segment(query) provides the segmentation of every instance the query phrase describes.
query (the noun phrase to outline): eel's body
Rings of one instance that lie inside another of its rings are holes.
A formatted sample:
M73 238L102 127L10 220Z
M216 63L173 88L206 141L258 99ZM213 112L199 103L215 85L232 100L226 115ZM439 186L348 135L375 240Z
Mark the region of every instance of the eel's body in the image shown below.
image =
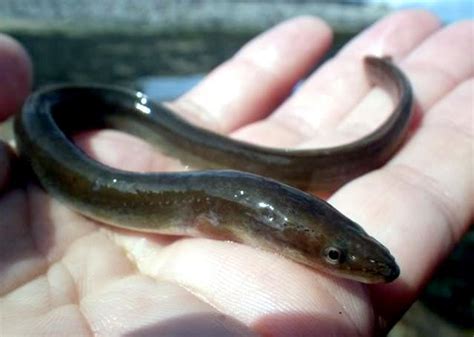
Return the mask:
M412 110L412 95L410 85L404 75L389 60L367 56L365 63L368 76L372 82L390 93L395 103L394 111L382 125L369 135L349 144L326 149L308 150L290 150L267 148L233 140L189 124L163 106L149 101L144 95L104 86L69 86L53 87L34 93L27 101L22 112L15 121L15 135L19 153L28 161L40 182L48 192L83 214L111 225L135 230L168 234L202 235L241 242L277 252L293 260L333 274L367 283L390 282L399 276L399 268L387 249L363 231L363 229L325 202L296 188L316 190L332 189L357 176L381 165L395 152L407 130ZM142 173L128 172L111 168L92 159L73 144L68 135L81 130L102 127L114 128L126 131L160 144L186 160L213 170L182 172Z

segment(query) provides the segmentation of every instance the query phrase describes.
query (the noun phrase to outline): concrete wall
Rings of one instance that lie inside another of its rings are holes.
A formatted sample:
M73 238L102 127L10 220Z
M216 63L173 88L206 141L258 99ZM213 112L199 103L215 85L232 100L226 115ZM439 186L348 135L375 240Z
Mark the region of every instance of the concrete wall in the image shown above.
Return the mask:
M33 58L36 71L36 84L70 81L91 81L121 83L143 76L187 74L207 72L233 54L241 45L260 32L283 20L294 16L308 14L322 16L333 26L336 32L336 45L341 44L352 35L385 14L386 10L379 6L367 6L307 1L218 1L203 0L197 1L144 0L140 1L128 0L1 0L0 5L0 30L14 36L26 46Z

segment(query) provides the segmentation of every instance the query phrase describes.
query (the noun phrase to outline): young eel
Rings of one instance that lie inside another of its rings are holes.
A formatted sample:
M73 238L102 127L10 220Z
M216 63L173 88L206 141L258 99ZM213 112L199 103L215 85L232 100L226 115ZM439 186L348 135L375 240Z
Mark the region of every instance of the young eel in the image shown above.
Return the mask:
M395 107L389 118L372 133L352 143L325 149L301 150L274 149L237 141L190 124L162 105L150 101L143 94L106 86L59 86L46 88L31 95L24 106L22 113L15 119L15 134L18 151L30 165L42 186L55 197L84 215L111 225L133 230L166 234L196 235L240 242L272 251L303 264L332 274L366 283L391 282L399 276L399 268L388 249L366 233L362 228L324 201L298 189L317 190L334 189L351 179L383 164L396 150L406 133L412 111L412 90L404 74L387 58L365 57L364 62L369 81L387 91L394 100ZM90 158L74 144L69 137L72 133L87 129L105 127L123 130L157 143L181 158L207 170L181 172L144 173L127 172L106 166Z

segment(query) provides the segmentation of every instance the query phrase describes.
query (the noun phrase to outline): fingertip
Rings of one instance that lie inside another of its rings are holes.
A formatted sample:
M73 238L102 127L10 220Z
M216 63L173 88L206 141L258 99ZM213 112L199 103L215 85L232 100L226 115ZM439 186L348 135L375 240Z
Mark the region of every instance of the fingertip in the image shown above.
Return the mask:
M417 9L406 9L396 11L386 16L367 28L360 34L343 47L339 55L349 56L350 60L355 55L364 55L368 54L381 55L390 55L395 60L406 56L421 43L440 28L441 22L439 18L433 13L425 10Z
M394 12L386 16L384 20L388 20L405 21L409 22L413 21L417 21L421 24L428 24L434 26L441 26L442 24L440 17L433 12L426 9L418 8L412 8L410 9L401 9Z
M454 35L452 36L458 36L456 37L461 40L467 39L465 40L471 39L471 42L474 36L474 20L470 19L465 19L467 20L462 20L455 22L452 23L446 26L445 30L451 32L449 33Z
M300 15L285 21L280 24L281 26L292 25L309 29L313 29L320 34L325 33L329 35L333 34L330 26L327 22L320 18L315 16L307 15Z
M12 38L4 34L0 34L0 122L18 111L29 92L31 87L32 77L32 64L27 52L19 43Z
M308 53L314 56L311 59L313 66L315 61L323 56L330 46L332 42L332 30L328 24L320 18L307 15L303 16L298 16L282 22L263 33L257 36L239 50L235 56L242 56L255 62L261 67L266 68L273 66L270 56L268 52L262 54L262 50L278 48L287 52L287 61L289 63L288 56L297 53Z

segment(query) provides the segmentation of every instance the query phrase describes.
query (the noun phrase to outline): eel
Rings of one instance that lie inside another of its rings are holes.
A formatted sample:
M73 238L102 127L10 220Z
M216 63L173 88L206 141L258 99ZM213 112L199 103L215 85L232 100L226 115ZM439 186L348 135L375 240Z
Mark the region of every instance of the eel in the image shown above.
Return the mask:
M31 168L40 183L48 193L83 215L110 225L132 230L172 235L202 236L239 242L280 254L294 261L329 274L366 283L391 282L399 276L400 270L389 250L327 202L307 192L311 190L325 191L334 190L354 178L381 166L397 151L407 132L413 109L412 88L406 76L389 59L366 56L363 62L370 82L388 92L394 103L393 112L379 127L369 134L351 143L328 148L291 150L265 147L232 139L189 123L161 104L153 102L142 93L104 85L66 85L46 87L32 94L15 120L14 129L18 152ZM142 137L200 169L194 171L141 173L125 171L109 167L91 158L75 145L70 137L81 130L113 128Z

